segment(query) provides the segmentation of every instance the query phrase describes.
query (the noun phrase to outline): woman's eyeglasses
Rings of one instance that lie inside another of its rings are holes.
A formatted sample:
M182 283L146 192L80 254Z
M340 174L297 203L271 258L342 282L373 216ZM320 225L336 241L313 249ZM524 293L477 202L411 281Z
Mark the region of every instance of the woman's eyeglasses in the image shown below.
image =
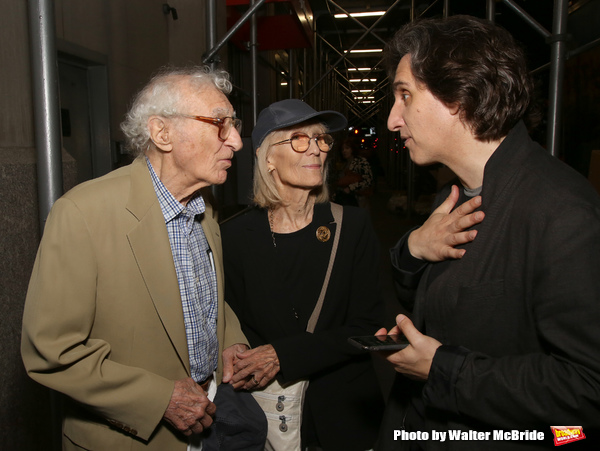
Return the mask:
M321 134L311 137L304 133L294 133L290 138L273 144L273 145L277 145L289 142L293 150L300 153L304 153L309 149L311 140L314 140L321 152L328 152L332 148L334 141L331 135L327 134Z
M180 116L215 125L219 128L219 139L223 141L227 140L230 135L231 129L235 128L240 134L242 126L242 122L239 118L231 117L208 117L191 115L187 115L181 114Z

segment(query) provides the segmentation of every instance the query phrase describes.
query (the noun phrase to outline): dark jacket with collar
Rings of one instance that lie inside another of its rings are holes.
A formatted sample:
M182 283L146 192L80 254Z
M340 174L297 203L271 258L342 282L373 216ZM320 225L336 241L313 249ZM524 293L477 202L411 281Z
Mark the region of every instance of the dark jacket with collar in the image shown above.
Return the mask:
M389 403L381 433L382 449L409 449L417 443L393 441L393 432L411 419L422 430L536 430L544 432L544 441L519 441L520 449L553 447L550 425L581 425L589 434L587 444L599 439L597 429L600 425L600 200L586 180L529 139L524 123L518 123L496 150L485 167L481 209L486 215L473 242L464 246L467 252L462 259L426 265L416 271L394 270L402 297L410 304L414 301L414 323L421 331L443 343L435 355L427 384L418 384L398 375ZM509 441L433 441L418 443L424 449L515 449L516 443ZM436 207L448 196L449 187L437 195ZM403 244L402 240L392 251L392 259L396 261ZM414 411L421 410L422 420Z
M374 334L383 323L383 304L377 281L379 265L379 245L366 211L353 207L344 207L342 230L334 266L321 313L314 334L305 333L306 321L299 325L290 313L288 298L293 295L295 287L281 285L278 280L277 255L278 249L274 249L266 211L256 208L222 225L224 260L226 279L226 298L236 313L252 346L269 343L274 346L281 364L279 378L283 383L307 377L310 381L305 400L305 410L310 409L321 444L325 450L365 450L373 446L379 428L383 407L383 401L371 360L371 356L352 347L347 340L349 336ZM298 269L305 283L314 285L312 304L305 309L310 316L324 279L334 235L337 230L328 204L316 204L312 227L327 226L332 231L331 240L320 244L311 230L306 247L306 254L313 256L305 263L303 254L297 257L302 263ZM314 246L322 246L322 250L314 250Z

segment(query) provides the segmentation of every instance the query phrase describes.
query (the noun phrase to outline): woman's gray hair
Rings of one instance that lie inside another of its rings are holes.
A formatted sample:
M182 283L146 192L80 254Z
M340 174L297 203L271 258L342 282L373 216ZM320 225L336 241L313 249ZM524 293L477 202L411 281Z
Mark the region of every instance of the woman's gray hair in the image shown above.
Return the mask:
M126 118L120 126L126 137L126 145L130 152L136 156L143 154L149 147L151 141L148 126L148 119L155 115L166 117L171 117L181 113L182 79L188 79L191 87L200 88L209 85L217 88L226 95L231 92L232 86L227 72L219 69L214 70L207 66L192 66L194 67L182 68L164 67L157 72L148 83L135 97Z
M282 205L283 201L277 189L274 178L268 170L267 161L273 150L272 144L285 139L289 131L296 129L305 125L310 125L312 122L304 122L290 127L274 131L267 135L256 151L256 163L254 167L253 189L254 201L259 207L266 208L273 208ZM327 173L328 159L326 159L323 171L323 184L319 187L314 189L311 194L316 196L315 203L323 203L329 201L329 193L327 185ZM313 122L322 126L322 133L327 131L325 126L319 122Z

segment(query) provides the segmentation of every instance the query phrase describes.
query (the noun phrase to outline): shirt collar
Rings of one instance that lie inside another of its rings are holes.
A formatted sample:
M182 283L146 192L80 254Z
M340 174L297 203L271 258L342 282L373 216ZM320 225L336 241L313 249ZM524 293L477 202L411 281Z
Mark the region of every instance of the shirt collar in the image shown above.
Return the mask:
M146 161L152 180L154 188L158 198L165 221L167 223L174 219L179 215L183 213L195 216L199 214L203 214L206 208L204 200L201 194L199 193L190 200L186 206L185 206L175 199L175 198L163 184L155 172L148 158L146 156Z

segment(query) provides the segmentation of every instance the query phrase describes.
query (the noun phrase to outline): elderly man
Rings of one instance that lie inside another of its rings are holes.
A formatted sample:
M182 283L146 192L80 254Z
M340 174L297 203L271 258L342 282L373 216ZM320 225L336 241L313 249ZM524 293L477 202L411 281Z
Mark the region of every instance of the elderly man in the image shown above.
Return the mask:
M23 316L22 357L29 375L38 382L66 395L63 428L63 449L124 450L186 450L189 440L210 426L216 408L211 400L225 370L225 382L231 375L236 352L248 349L235 315L224 302L220 235L214 212L202 196L200 189L225 182L234 153L242 147L239 131L240 124L226 95L232 89L226 73L205 68L162 71L139 93L122 127L131 149L139 155L132 164L74 188L56 202L48 218L32 274Z
M483 20L462 15L443 19L417 21L402 28L387 47L395 101L388 119L388 129L400 132L415 164L445 163L458 177L458 183L437 195L436 208L423 226L408 233L390 252L404 305L413 309L413 321L400 314L392 333L404 333L411 345L386 357L398 373L381 430L381 450L505 450L553 447L552 426L580 425L597 450L600 401L600 199L586 180L530 139L526 126L533 88L523 54L507 31Z

